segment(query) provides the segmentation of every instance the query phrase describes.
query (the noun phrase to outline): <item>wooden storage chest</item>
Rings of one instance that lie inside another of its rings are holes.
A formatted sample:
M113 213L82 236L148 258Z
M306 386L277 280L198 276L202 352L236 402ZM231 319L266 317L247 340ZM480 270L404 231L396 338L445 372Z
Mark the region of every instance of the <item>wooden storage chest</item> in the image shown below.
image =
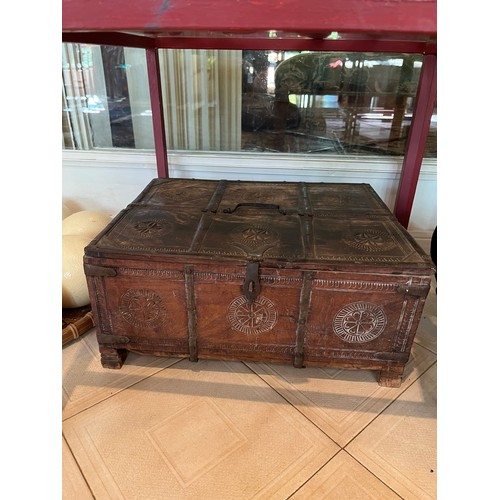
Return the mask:
M121 368L128 351L155 355L238 360L289 363L297 367L314 366L380 370L379 384L399 387L434 271L431 259L424 253L368 184L220 181L172 179L154 179L85 249L84 263L103 367Z

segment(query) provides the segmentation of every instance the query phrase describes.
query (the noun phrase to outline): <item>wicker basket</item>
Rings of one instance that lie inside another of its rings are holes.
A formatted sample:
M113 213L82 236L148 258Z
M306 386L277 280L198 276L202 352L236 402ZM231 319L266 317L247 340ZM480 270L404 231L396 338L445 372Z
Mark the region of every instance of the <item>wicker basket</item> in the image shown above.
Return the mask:
M94 321L90 305L78 308L62 308L62 344L63 346L69 342L80 337L94 327Z

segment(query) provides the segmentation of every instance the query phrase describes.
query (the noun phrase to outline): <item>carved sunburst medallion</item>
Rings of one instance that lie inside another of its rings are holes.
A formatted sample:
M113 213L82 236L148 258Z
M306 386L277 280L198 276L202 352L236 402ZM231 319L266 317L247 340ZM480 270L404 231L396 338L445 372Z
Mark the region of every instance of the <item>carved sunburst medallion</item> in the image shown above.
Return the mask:
M258 297L250 304L244 296L240 296L232 301L229 306L227 317L229 322L234 330L247 334L260 334L272 330L276 324L278 316L276 307L272 301L262 296Z
M379 252L389 250L395 247L396 243L390 234L381 231L373 230L366 230L345 238L343 238L343 242L350 246L363 251L372 252Z
M213 194L213 186L202 186L196 185L196 182L186 184L185 180L180 181L171 181L157 187L154 193L154 198L164 204L172 206L185 205L200 206L205 205Z
M231 241L233 245L244 250L244 251L254 253L263 253L268 249L275 246L279 241L279 237L277 233L271 229L263 225L251 225L233 230L231 234Z
M156 218L138 221L133 224L132 227L136 233L145 238L150 238L155 236L162 232L169 231L171 228L171 224L167 220Z
M160 296L152 290L146 289L129 289L120 297L119 310L123 318L131 324L137 327L153 327L162 324L166 319L166 313Z
M333 330L335 334L345 341L351 343L364 343L376 339L384 330L387 323L387 318L385 312L381 307L371 303L365 302L356 302L344 306L336 315L333 321Z
M273 231L265 227L259 226L251 226L234 232L233 235L239 242L251 247L255 248L270 244L274 244L277 240L277 234Z
M349 202L349 199L347 195L338 193L339 194L332 194L332 195L328 197L328 207L340 208L343 207L348 206Z

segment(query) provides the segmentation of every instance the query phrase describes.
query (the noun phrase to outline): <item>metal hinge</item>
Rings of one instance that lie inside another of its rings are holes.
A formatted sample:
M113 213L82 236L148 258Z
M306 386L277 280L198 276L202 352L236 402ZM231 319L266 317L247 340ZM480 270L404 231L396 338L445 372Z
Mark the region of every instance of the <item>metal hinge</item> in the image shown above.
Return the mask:
M374 354L374 358L376 359L385 360L389 361L402 362L406 363L409 359L410 353L408 352L379 352Z
M425 297L430 289L429 285L402 285L397 287L397 292L413 296L420 297Z
M91 264L85 264L84 268L86 276L116 276L117 272L115 268L111 267L99 266Z
M96 337L99 344L126 344L130 342L130 341L129 337L106 334L97 334Z

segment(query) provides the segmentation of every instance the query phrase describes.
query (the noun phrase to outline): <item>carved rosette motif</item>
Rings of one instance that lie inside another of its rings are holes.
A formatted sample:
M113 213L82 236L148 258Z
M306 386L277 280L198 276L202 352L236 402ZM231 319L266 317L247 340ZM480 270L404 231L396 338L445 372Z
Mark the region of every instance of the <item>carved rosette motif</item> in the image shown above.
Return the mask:
M177 206L180 204L186 204L198 206L207 202L210 198L213 192L213 187L203 187L198 186L194 183L181 190L172 190L171 183L158 187L154 196L163 201L168 200L168 205Z
M136 233L145 238L149 238L155 236L160 233L171 229L171 224L167 221L162 219L158 219L154 218L154 219L145 220L137 222L132 226Z
M277 233L268 227L259 225L254 225L236 229L231 232L231 240L234 246L242 249L247 252L254 253L261 253L274 246L279 242L279 237Z
M163 323L166 319L166 313L162 302L162 298L154 291L149 289L129 289L121 296L119 304L119 310L122 317L131 324L137 327L154 327Z
M272 301L262 296L258 297L250 304L244 296L240 296L232 301L228 308L227 318L233 330L252 335L260 334L272 330L276 324L278 316L276 307Z
M349 198L347 194L336 193L328 197L328 208L332 207L337 208L341 208L349 205ZM321 209L321 214L325 215L327 213L332 216L336 212L328 211L324 208Z
M333 332L347 343L363 343L371 341L378 337L384 330L387 324L387 318L385 313L381 307L371 303L363 302L356 302L344 306L335 316L333 323Z
M396 243L390 234L375 230L366 230L345 238L342 241L348 245L362 251L373 252L378 252L390 250L396 246Z

